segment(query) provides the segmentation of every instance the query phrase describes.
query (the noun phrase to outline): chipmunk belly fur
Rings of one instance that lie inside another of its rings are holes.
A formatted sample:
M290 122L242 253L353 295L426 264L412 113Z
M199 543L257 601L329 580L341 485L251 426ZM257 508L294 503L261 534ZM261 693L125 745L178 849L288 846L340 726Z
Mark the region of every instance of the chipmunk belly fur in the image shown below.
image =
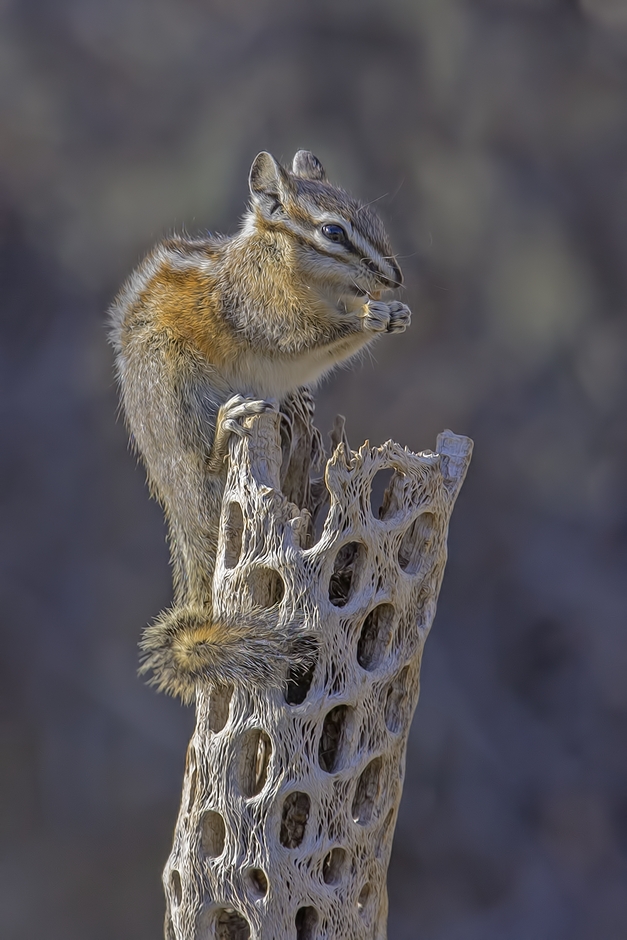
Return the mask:
M225 371L225 375L231 387L240 389L243 394L281 401L291 392L301 386L315 386L324 375L336 368L339 361L344 361L360 351L371 339L366 335L358 335L342 339L326 347L310 350L297 357L282 359L267 357L253 351L246 352Z
M142 640L143 669L158 688L191 702L198 682L281 685L291 666L308 664L312 650L301 630L297 611L289 624L279 628L278 610L252 610L231 622L213 615L212 588L229 435L243 432L242 419L277 406L298 387L314 384L326 373L358 353L380 333L404 331L411 317L408 308L399 302L374 300L384 288L400 286L402 278L379 217L327 182L320 163L312 154L299 150L289 171L264 152L254 160L250 174L251 204L241 231L231 238L172 238L158 246L124 285L111 309L112 333L123 408L133 442L145 465L151 492L163 505L168 525L174 584L174 604L145 629Z

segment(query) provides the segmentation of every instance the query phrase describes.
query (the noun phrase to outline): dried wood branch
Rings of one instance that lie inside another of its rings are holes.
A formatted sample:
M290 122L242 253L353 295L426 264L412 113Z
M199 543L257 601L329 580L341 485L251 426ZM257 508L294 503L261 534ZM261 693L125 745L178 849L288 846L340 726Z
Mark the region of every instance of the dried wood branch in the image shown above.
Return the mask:
M253 606L275 607L282 625L299 618L317 653L313 669L291 675L285 689L250 693L238 688L197 688L197 727L189 746L181 806L172 851L164 872L167 940L290 940L386 938L387 909L386 875L403 780L408 729L418 700L421 653L434 616L445 564L449 517L470 461L472 442L447 431L438 437L437 452L414 454L394 443L349 451L342 423L335 427L335 451L326 466L324 486L310 483L310 468L321 452L307 395L294 396L284 418L267 414L250 420L250 438L234 440L223 503L213 600L218 612L232 615ZM371 510L372 481L381 470L392 474L378 515ZM329 505L319 539L315 534L314 520Z

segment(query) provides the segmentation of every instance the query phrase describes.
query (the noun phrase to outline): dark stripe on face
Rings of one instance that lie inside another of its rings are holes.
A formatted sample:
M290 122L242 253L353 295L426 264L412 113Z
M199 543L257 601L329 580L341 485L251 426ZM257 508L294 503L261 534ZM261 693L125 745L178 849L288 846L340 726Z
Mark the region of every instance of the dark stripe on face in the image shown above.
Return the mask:
M348 259L331 251L327 251L316 241L310 240L301 234L286 229L294 240L303 247L312 248L317 253L341 262L348 263Z

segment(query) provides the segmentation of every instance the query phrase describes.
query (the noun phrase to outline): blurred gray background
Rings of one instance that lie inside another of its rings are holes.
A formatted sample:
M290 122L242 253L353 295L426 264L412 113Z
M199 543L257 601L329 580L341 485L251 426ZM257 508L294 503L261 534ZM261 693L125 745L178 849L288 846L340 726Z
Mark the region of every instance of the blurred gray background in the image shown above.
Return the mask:
M374 359L336 376L319 391L319 423L326 432L337 410L346 414L351 441L395 439L415 449L431 448L444 426L475 438L475 458L452 521L449 568L423 665L423 690L411 737L405 791L389 878L391 940L623 940L627 935L627 506L626 491L627 5L624 0L315 0L1 0L0 5L0 273L2 445L2 648L0 684L0 933L5 940L147 940L160 937L163 909L159 876L169 850L193 712L149 691L136 676L138 631L170 600L169 570L160 510L150 500L117 415L104 312L121 281L155 240L174 229L233 231L245 204L249 162L263 148L288 161L298 147L315 151L335 181L377 205L405 267L411 331L379 343Z

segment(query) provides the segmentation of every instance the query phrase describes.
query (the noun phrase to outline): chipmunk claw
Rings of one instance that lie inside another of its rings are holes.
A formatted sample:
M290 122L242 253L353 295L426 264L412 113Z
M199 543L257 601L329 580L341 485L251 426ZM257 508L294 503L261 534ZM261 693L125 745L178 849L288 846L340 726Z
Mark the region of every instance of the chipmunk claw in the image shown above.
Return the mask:
M277 409L277 404L272 400L260 400L236 394L226 401L221 409L223 420L240 420L244 418Z
M362 321L364 330L370 332L379 333L388 332L390 321L390 305L381 301L370 300L364 306L364 311Z
M400 333L405 331L411 322L411 312L407 305L397 301L389 303L389 322L387 332L392 333Z
M242 426L235 418L224 418L221 423L221 428L226 432L232 433L241 438L248 437L251 435L250 429Z

